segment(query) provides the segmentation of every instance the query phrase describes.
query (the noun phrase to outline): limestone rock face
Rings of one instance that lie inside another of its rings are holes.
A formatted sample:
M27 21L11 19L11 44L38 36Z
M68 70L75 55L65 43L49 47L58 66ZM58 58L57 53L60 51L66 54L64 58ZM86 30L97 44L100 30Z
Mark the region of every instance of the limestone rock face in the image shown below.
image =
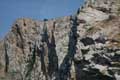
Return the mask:
M78 11L76 15L68 16L60 18L48 20L41 21L33 20L28 18L24 18L18 19L16 21L13 25L10 32L5 36L5 38L0 41L0 80L120 80L120 15L119 17L120 12L119 8L120 8L119 4L119 0L87 0L83 6Z

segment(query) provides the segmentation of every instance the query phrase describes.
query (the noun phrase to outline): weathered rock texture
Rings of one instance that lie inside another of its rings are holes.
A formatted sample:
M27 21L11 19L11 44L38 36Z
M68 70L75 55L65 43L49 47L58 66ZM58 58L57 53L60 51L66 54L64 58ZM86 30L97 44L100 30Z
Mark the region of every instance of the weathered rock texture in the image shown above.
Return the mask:
M73 16L69 16L56 19L40 21L38 21L26 18L16 20L16 21L13 25L11 31L6 35L4 39L0 41L0 80L120 80L120 16L119 18L120 12L120 1L118 0L87 0L83 6L78 10L77 14Z

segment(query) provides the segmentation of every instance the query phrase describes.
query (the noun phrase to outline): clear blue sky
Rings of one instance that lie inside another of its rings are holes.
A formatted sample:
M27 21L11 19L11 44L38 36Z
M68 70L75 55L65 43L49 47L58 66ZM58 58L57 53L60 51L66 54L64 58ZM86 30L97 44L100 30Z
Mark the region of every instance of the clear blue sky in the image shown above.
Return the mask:
M26 17L35 19L40 20L45 19L43 18L51 19L49 18L54 18L64 16L70 15L75 13L80 6L81 5L83 4L84 0L0 0L0 38L2 37L9 31L11 26L17 18L21 18Z

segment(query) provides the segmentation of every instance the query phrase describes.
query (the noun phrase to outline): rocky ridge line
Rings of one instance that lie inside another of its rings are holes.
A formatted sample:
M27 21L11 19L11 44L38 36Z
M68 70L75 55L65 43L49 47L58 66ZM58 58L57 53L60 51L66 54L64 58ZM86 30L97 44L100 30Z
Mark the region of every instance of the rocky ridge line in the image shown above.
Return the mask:
M1 42L0 40L0 80L91 80L120 80L120 25L120 16L119 18L120 12L120 4L119 0L87 0L83 6L79 9L78 10L77 14L73 16L68 16L56 19L46 20L42 21L38 21L27 18L18 19L13 25L11 30Z

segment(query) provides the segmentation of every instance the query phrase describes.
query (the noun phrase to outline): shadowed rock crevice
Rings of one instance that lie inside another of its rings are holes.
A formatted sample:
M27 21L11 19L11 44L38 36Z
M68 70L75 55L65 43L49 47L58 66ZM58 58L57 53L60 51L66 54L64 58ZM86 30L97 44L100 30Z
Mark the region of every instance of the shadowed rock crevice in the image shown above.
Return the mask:
M95 44L94 40L91 38L87 37L85 38L84 38L80 40L85 46Z
M78 61L74 60L74 63L76 75L75 78L76 76L76 80L86 80L86 74L83 69L83 68L87 67L85 66L90 64L89 61L87 61L83 59L83 60ZM84 77L85 77L85 78L84 79Z
M44 52L45 50L43 45L40 45L40 50L38 47L37 49L37 53L39 53L41 64L41 69L44 75L48 74L46 72L46 68L44 60Z
M43 32L42 43L43 41L44 45L40 47L42 48L40 52L42 67L41 67L47 78L48 80L48 77L51 78L54 76L57 76L58 70L58 58L56 52L56 47L54 35L54 30L51 30L51 36L52 37L48 36L48 33L46 23L45 22Z
M25 53L24 50L24 41L21 31L20 26L17 24L15 25L16 29L17 35L16 35L18 39L17 40L17 44L16 45L22 49L23 55Z
M34 67L34 66L36 59L36 44L35 44L32 51L32 55L30 55L29 59L27 61L28 65L27 63L27 71L25 77L28 77L31 73Z
M47 70L48 66L48 48L46 43L48 43L48 37L47 30L46 23L44 23L43 33L42 36L42 40L40 40L44 43L41 45L40 46L41 48L39 52L40 52L40 56L41 66L41 71L42 69L44 76L45 74L46 80L48 80L48 68Z
M3 71L8 72L9 66L9 61L8 50L8 46L6 42L4 42L5 53L4 57L5 55L5 70Z
M84 79L82 78L81 80L90 80L88 79L97 80L117 80L115 78L105 75L104 75L101 73L100 73L98 69L89 69L89 71L82 71L87 75L82 76L84 77Z
M76 80L91 80L89 79L96 80L116 80L115 77L106 75L100 72L99 69L88 67L86 66L91 64L90 63L90 62L83 59L84 60L78 61L80 62L76 61L75 62L75 67L77 76L76 74ZM111 75L113 75L112 73Z
M68 52L63 61L61 65L60 64L59 75L59 80L66 80L70 78L70 69L72 62L73 59L75 54L76 54L76 50L77 38L77 28L78 24L77 21L77 17L73 18L74 17L71 17L72 23L71 32L70 30L69 38L68 51Z
M48 72L50 73L48 73L50 77L55 76L57 76L58 68L58 58L56 52L56 47L54 35L54 31L52 29L52 34L51 41L48 45L48 51L49 63Z

